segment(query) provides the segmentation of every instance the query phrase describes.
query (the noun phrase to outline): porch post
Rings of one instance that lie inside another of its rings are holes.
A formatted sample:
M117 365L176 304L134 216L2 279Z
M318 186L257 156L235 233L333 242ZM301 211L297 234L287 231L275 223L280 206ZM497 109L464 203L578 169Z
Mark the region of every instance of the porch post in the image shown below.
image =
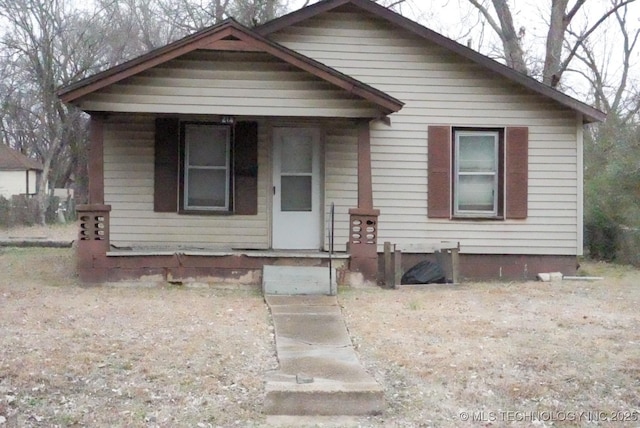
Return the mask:
M76 206L79 223L76 260L79 277L84 282L99 282L107 279L106 254L110 247L109 234L109 214L112 207L104 204L104 157L103 134L103 116L94 114L90 118L88 173L88 204Z
M104 167L103 163L104 157L103 153L104 149L103 134L103 116L92 114L90 118L90 128L89 137L90 141L88 159L88 192L89 190L88 201L89 204L104 204Z
M369 120L359 122L358 128L358 207L350 210L349 252L351 256L350 269L363 274L364 278L369 281L376 281L378 269L377 239L379 210L373 209L370 137Z

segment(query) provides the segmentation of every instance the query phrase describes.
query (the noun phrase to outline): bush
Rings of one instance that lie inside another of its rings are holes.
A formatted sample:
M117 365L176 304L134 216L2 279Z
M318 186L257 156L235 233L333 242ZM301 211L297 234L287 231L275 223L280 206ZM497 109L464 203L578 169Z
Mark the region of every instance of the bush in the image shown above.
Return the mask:
M39 223L39 218L40 208L36 198L23 195L13 195L10 199L0 196L0 228L8 228L20 226L31 226ZM49 197L49 204L45 216L46 223L56 223L58 220L57 212L59 204L59 197Z
M11 207L11 201L6 198L0 195L0 228L9 228L9 222Z
M9 226L11 227L24 225L25 226L31 226L38 223L39 213L40 212L37 200L34 198L23 195L14 195L11 199L11 208L9 218Z
M589 256L594 259L606 261L614 261L616 257L618 245L619 227L600 212L599 215L593 216L585 222L585 243Z
M55 196L50 196L49 199L47 209L45 213L45 222L48 224L52 224L58 222L58 214L57 214L59 207L60 202L60 198Z
M627 227L621 227L618 233L618 250L615 259L622 263L640 267L640 229L635 229Z

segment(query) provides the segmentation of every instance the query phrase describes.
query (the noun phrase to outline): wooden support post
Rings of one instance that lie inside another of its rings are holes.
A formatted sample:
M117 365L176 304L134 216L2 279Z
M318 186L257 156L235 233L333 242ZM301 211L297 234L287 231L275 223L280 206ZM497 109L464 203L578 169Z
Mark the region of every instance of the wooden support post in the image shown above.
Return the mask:
M384 284L386 288L394 288L395 284L394 285L395 277L393 267L394 267L392 250L392 246L390 242L386 241L384 244Z
M398 289L401 282L401 278L403 274L401 265L402 253L400 249L396 246L394 250L394 288Z
M452 280L454 284L458 284L459 282L459 245L458 248L454 248L450 250L451 252L452 277Z

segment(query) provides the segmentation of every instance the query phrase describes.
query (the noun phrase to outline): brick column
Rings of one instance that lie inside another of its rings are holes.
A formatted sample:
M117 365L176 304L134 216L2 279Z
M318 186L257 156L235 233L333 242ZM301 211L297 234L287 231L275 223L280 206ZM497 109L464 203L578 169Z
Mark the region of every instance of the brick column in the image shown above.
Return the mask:
M93 204L89 205L79 205L76 207L79 223L79 229L77 243L77 252L76 257L78 274L82 282L93 283L104 281L107 277L106 260L106 254L109 250L110 246L109 235L109 215L111 208L109 205L104 205Z

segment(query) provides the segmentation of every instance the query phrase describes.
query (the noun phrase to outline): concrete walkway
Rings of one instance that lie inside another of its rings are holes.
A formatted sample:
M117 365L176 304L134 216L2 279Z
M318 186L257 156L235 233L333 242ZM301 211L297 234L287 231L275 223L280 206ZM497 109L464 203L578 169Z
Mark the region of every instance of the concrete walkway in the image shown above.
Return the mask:
M270 415L369 415L382 413L384 406L383 390L365 370L358 360L349 336L335 296L266 296L265 300L270 307L275 327L277 353L280 369L267 375L265 405L265 414Z

